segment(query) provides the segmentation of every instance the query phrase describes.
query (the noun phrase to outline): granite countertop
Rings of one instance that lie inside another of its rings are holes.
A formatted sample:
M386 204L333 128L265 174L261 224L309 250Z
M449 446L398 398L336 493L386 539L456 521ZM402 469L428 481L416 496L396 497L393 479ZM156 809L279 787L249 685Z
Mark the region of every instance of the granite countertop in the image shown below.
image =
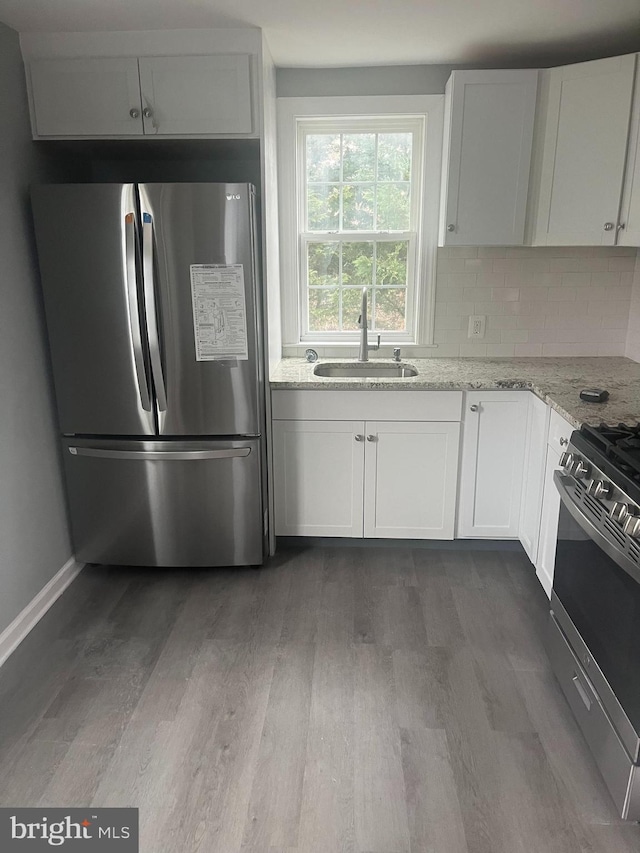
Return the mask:
M419 371L416 377L400 379L324 378L313 375L314 365L301 358L286 358L279 363L270 380L272 389L321 390L465 390L520 389L531 390L576 427L584 423L635 423L640 421L640 364L622 357L601 357L565 358L455 358L403 359L402 363L415 367ZM603 404L587 404L579 398L579 391L590 386L609 390L609 400ZM321 363L342 363L356 360L320 358ZM371 363L391 364L392 359L371 359Z

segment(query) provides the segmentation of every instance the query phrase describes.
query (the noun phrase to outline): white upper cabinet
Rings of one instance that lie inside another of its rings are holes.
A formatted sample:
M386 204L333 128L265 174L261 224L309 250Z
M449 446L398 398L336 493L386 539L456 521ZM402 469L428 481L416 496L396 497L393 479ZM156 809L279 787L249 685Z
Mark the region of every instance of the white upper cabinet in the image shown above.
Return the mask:
M627 163L618 232L617 245L640 246L640 62L637 62L635 92L632 114Z
M34 138L61 137L126 137L144 135L190 136L249 135L253 130L250 63L249 54L229 54L211 55L102 58L82 59L33 59L29 66Z
M30 64L31 88L35 137L76 136L130 136L143 134L143 128L137 58L107 58L103 59L49 59L33 60Z
M628 138L636 56L628 55L550 69L541 73L541 78L530 202L533 245L612 245L616 244Z
M441 216L439 246L470 245L522 245L524 234L538 74L538 70L492 70L488 71L453 71L446 88Z
M247 134L252 132L249 56L229 53L229 55L174 57L140 57L139 64L145 134L171 135L192 134Z

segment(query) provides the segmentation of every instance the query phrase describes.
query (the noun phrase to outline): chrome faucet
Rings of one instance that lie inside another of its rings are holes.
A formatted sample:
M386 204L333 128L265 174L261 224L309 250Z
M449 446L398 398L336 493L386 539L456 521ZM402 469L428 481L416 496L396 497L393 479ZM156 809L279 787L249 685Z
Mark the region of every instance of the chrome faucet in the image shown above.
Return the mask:
M361 330L359 350L358 362L367 362L369 359L368 354L369 350L378 350L380 346L381 335L377 335L377 345L368 345L367 299L367 288L363 286L362 294L361 313L358 320L358 324Z

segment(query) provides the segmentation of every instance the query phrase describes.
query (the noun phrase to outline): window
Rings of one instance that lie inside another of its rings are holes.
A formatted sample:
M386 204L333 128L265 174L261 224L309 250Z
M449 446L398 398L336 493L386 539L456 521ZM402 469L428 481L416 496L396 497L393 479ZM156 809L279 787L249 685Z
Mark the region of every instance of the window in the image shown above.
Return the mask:
M437 193L432 186L428 199L431 215L425 216L425 173L439 173L439 145L430 152L436 163L426 170L427 113L363 113L364 101L393 101L397 99L358 99L359 115L301 115L297 99L281 99L280 116L289 107L289 152L281 152L281 167L288 175L281 185L283 208L289 210L282 223L285 320L285 343L356 343L363 288L367 291L369 329L388 343L428 343L431 311L430 253L435 248ZM353 101L349 99L304 99L309 108L318 107L318 101Z

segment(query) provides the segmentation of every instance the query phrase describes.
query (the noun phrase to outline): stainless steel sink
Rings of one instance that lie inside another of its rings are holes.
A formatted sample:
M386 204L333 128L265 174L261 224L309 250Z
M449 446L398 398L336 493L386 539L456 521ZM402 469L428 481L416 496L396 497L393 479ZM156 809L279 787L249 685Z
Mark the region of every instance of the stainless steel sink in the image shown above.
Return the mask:
M407 378L416 376L418 372L415 368L409 365L397 364L384 364L373 362L365 362L363 363L321 363L316 365L313 372L316 376L336 378L380 378L384 379L391 378Z

